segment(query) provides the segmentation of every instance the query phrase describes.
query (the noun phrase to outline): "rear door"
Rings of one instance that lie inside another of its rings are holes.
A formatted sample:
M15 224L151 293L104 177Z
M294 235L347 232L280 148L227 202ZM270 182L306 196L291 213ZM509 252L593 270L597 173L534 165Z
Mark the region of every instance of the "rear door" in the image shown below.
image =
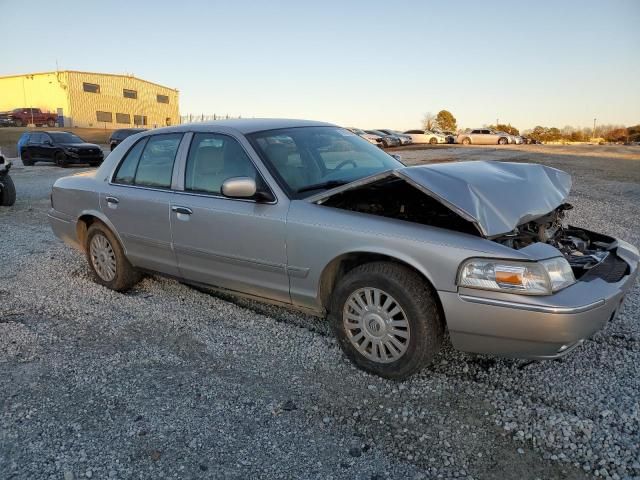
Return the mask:
M25 146L26 151L33 161L39 161L42 157L42 150L41 146L43 140L44 134L40 133L32 133L29 138L28 142Z
M146 136L135 143L125 155L112 177L107 193L100 193L101 209L114 226L125 248L127 257L134 266L176 276L178 275L177 262L171 246L170 207L172 195L171 189L174 182L174 164L183 140L183 133L169 133Z
M180 176L181 185L174 194L172 205L171 219L174 247L182 276L188 280L262 297L275 299L286 303L290 302L285 239L286 214L289 206L286 199L265 203L250 199L234 199L222 196L221 189L224 180L235 177L249 177L268 188L256 166L247 152L251 150L246 141L244 145L237 139L230 135L216 133L194 133L183 172Z

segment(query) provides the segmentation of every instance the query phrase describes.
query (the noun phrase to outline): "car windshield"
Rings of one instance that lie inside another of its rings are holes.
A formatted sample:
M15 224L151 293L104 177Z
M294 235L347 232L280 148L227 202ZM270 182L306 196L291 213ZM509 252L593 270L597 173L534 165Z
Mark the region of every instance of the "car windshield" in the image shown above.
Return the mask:
M401 168L403 164L374 145L345 129L334 127L300 127L296 128L258 132L247 136L269 168L292 198L305 198L321 191L381 172Z
M49 134L55 143L62 143L73 144L84 143L84 140L74 134L66 132L53 132Z

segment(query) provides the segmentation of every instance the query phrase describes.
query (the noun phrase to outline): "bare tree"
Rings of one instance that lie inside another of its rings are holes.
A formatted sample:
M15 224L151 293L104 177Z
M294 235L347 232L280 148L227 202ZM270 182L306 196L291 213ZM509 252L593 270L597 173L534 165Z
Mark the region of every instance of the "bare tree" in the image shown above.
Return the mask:
M426 130L432 130L436 125L436 117L433 113L429 112L427 112L423 117L423 128Z

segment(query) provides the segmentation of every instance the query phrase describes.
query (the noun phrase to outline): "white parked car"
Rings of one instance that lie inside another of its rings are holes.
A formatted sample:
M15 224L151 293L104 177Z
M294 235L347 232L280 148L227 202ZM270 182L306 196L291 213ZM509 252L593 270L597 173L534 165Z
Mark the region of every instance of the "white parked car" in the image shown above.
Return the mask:
M404 134L410 136L413 143L420 144L436 144L447 143L446 135L444 135L427 130L411 130L404 132Z

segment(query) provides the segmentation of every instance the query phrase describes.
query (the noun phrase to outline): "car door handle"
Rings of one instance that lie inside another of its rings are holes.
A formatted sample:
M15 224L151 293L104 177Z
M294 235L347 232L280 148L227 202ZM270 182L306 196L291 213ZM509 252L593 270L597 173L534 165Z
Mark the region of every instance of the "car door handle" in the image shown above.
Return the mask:
M173 206L171 207L172 211L173 211L179 214L191 215L193 212L192 210L186 207L180 206Z
M109 203L114 204L118 204L119 202L118 198L111 196L107 196L106 198L106 202Z

